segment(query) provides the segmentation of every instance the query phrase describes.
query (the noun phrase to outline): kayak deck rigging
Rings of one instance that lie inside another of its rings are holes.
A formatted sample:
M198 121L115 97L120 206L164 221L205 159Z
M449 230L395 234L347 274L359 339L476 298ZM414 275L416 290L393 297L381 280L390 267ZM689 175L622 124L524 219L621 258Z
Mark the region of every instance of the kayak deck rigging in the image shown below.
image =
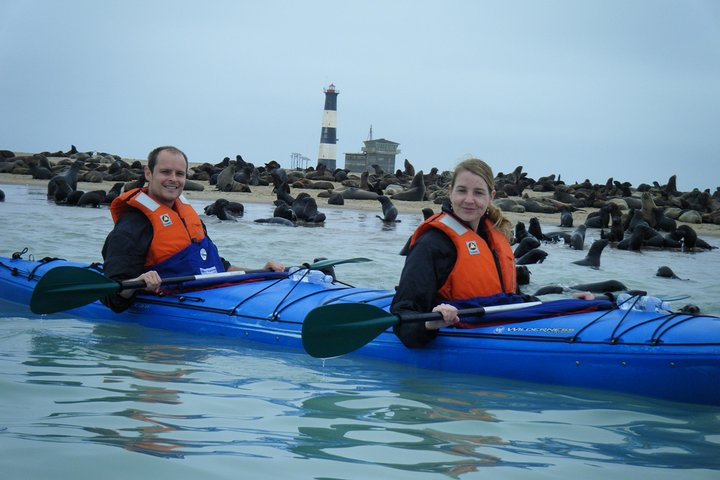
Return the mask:
M262 287L252 292L245 291L246 295L230 309L198 304L207 302L202 296L191 294L217 288L217 286L198 288L178 288L158 294L145 293L137 297L137 303L178 308L246 318L256 320L301 324L301 319L281 319L282 312L315 296L324 296L316 305L322 306L340 302L375 303L381 308L388 309L393 295L392 291L369 288L360 288L340 282L335 282L326 288L292 295L301 283L288 275L269 279L271 283L259 282L263 277L241 281L229 282L222 285L256 284ZM697 314L659 313L627 325L631 310L625 310L622 316L618 318L608 338L601 341L582 339L582 334L619 308L615 307L610 310L601 311L593 318L588 319L586 323L573 331L571 335L545 335L541 337L520 334L519 328L511 334L495 331L489 333L480 329L448 329L440 331L442 336L455 337L502 338L506 339L599 344L627 344L651 346L666 345L662 339L670 332L680 326L699 318L720 321L720 319ZM256 315L241 308L261 294L270 292L280 284L291 281L292 285L268 315ZM36 280L38 269L53 262L67 262L63 258L47 257L33 263L33 269L23 269L0 262L0 266L9 270L12 276L19 276L31 281ZM624 337L634 331L656 323L655 328L645 341L624 341ZM704 343L692 342L682 343L674 342L670 345L704 345L709 346L720 345L720 341L709 341ZM521 319L498 320L497 325L505 325L513 323L524 323L532 321ZM549 327L537 327L532 330L547 333L568 333ZM83 267L101 273L102 264L91 264Z

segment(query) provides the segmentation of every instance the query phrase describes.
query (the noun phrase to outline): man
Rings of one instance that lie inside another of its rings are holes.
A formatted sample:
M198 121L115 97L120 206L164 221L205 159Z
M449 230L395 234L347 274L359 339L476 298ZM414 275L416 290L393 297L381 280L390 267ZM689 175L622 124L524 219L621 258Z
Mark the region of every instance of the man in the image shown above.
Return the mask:
M148 156L148 162L144 169L147 187L130 190L114 200L110 207L115 226L106 239L102 250L105 275L116 280L143 280L148 291L158 291L163 277L204 274L241 269L233 266L219 256L217 249L208 236L204 225L195 211L182 194L186 179L188 167L187 156L180 150L169 145L153 149ZM104 303L114 311L122 311L132 305L135 290L124 290L104 298ZM284 265L270 260L265 266L269 271L284 271Z

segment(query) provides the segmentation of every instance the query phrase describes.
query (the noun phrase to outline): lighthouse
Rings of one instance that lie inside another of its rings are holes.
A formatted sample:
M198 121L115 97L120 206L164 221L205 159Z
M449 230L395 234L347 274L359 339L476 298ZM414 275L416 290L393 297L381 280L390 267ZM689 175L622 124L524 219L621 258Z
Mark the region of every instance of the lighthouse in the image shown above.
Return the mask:
M335 88L334 84L331 83L324 91L325 95L325 103L322 122L322 126L318 159L318 164L324 164L330 172L336 170L336 142L337 96L339 93Z

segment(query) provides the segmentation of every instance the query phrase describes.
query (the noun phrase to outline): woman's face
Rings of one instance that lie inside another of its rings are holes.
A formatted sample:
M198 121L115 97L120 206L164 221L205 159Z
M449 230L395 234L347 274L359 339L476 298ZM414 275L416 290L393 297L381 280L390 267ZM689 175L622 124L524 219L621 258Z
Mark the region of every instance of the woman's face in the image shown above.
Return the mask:
M450 194L450 200L455 215L467 223L476 230L490 203L494 198L495 194L494 190L490 191L489 187L484 179L477 175L467 170L463 169L456 175L453 188Z

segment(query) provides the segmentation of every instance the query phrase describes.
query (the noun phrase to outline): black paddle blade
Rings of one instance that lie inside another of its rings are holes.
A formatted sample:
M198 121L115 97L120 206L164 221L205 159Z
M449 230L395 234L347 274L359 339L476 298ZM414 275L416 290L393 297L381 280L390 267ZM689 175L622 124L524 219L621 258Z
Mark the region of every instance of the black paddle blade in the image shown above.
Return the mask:
M88 304L120 289L120 283L105 277L100 273L84 268L64 266L51 269L42 276L33 290L30 302L31 311L38 314L48 314L67 310Z
M302 337L303 347L309 355L318 358L326 358L346 354L364 346L388 328L398 323L399 318L378 307L366 304L356 303L339 303L315 308L308 313L304 320L302 328Z

